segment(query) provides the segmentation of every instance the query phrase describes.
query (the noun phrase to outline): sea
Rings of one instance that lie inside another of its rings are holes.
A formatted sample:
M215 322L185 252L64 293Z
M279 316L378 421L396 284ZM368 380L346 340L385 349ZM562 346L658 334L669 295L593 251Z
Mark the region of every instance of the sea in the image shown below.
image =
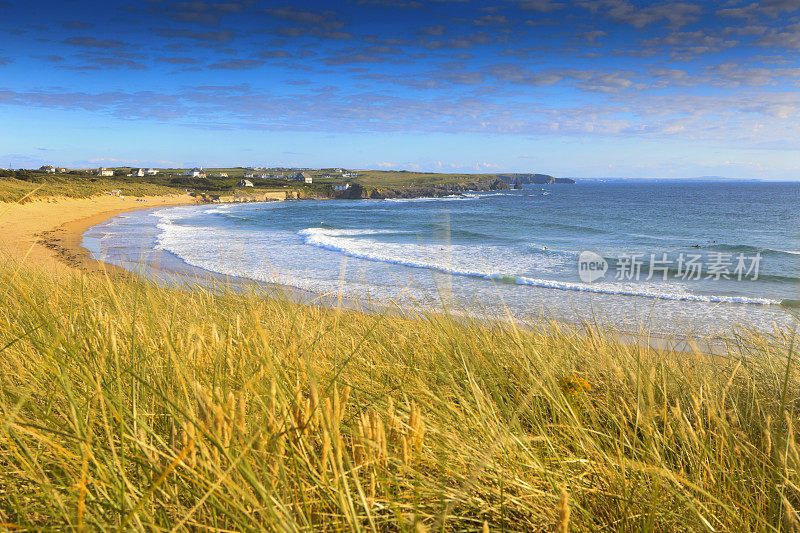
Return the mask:
M609 182L579 181L575 184L527 185L521 190L464 193L441 198L369 200L317 200L147 208L122 214L89 229L82 240L95 258L147 275L199 279L214 277L291 287L313 298L415 308L535 323L558 321L598 324L624 331L687 335L729 335L745 327L766 331L795 328L800 307L800 182Z

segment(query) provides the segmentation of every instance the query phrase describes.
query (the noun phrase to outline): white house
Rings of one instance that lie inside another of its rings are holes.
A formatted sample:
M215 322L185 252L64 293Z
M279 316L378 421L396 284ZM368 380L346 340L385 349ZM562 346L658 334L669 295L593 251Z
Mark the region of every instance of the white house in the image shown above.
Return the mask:
M138 168L134 169L131 169L129 176L136 177L142 177L145 175L144 170L145 169Z
M342 176L346 178L354 178L358 177L358 173L351 171L344 171L343 173L342 171Z
M251 172L245 172L244 174L244 178L256 178L255 173Z
M228 176L228 174L226 173L222 173L222 172L218 174L218 177L223 178L227 178Z
M349 189L350 187L350 183L346 183L344 184L338 184L333 186L334 191L345 191Z
M56 173L56 169L54 166L50 165L43 165L45 166L41 166L39 170L48 173Z
M253 187L254 185L251 181L244 179L238 183L238 186L243 187Z
M100 167L97 172L97 175L103 177L110 177L114 175L114 171L112 170L107 169L104 167Z
M194 169L187 171L186 171L182 174L185 176L189 176L197 178L203 178L207 177L205 171L201 168L194 168Z
M148 168L150 169L145 170L145 174L146 174L149 176L154 176L158 174L160 172L157 170L152 168Z

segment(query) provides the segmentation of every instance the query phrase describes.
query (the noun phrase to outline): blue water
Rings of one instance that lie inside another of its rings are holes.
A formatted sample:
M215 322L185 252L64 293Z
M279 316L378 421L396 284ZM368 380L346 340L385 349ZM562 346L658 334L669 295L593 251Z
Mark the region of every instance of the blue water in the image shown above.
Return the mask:
M91 229L84 237L98 258L132 267L144 261L169 269L193 268L260 281L281 283L324 294L397 301L403 305L447 306L457 312L509 314L522 319L600 320L624 329L647 328L665 332L725 332L737 324L767 329L792 322L782 306L800 298L800 183L583 183L573 185L531 186L519 191L475 193L439 199L330 201L308 201L164 208L125 214ZM589 250L607 265L606 275L589 283L579 275L578 257ZM687 275L685 265L691 258L702 269ZM658 268L649 277L652 260Z

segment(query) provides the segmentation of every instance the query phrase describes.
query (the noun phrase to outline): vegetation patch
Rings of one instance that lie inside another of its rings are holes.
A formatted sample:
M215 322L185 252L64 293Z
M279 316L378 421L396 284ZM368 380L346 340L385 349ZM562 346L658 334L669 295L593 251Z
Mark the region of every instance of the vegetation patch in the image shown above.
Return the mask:
M254 287L236 290L225 287L170 288L131 278L116 280L79 276L61 281L9 262L0 268L0 523L11 529L191 529L235 530L530 531L674 531L678 530L777 531L795 527L799 503L797 435L800 379L791 336L744 333L732 342L725 357L657 352L646 344L623 344L593 327L574 328L552 323L535 332L504 323L455 319L441 315L367 315L295 304L278 293Z

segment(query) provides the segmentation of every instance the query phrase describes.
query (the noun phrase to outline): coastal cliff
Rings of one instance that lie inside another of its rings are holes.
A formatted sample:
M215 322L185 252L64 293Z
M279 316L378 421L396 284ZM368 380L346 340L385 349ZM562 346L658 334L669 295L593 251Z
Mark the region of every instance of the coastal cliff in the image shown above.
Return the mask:
M442 197L469 191L486 191L509 190L510 186L506 181L497 177L492 178L478 178L469 180L416 186L390 186L369 188L356 183L347 190L337 193L336 197L344 199L360 199L364 198L375 199L410 198L433 197Z
M569 178L556 178L550 175L534 173L536 174L504 174L498 175L499 178L512 185L518 183L523 184L573 184L576 182Z

